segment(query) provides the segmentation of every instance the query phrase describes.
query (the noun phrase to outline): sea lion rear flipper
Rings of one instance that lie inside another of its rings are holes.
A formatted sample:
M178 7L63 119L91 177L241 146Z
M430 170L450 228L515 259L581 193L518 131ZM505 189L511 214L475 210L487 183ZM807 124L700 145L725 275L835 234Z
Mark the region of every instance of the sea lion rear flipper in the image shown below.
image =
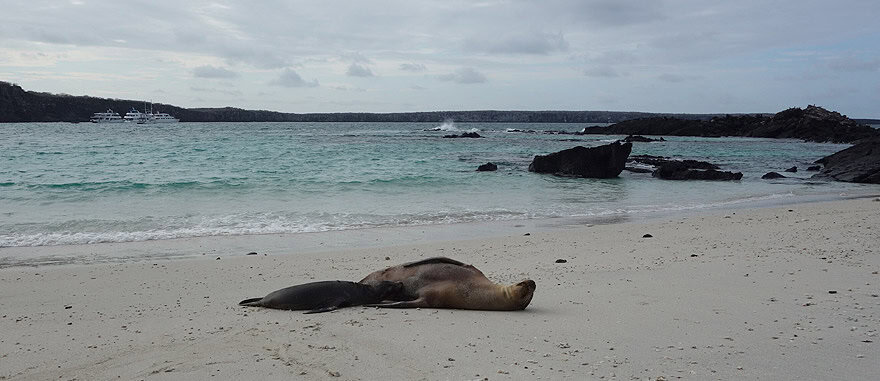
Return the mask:
M412 267L427 264L450 264L460 266L467 266L463 263L446 257L434 257L428 258L423 260L407 263L402 266L405 267Z
M239 305L242 306L246 306L257 307L261 306L261 302L263 298L250 298L252 299L247 299L240 302Z
M311 310L304 312L304 314L309 314L318 313L329 312L335 310L339 308L339 306L334 305L332 306L327 306Z

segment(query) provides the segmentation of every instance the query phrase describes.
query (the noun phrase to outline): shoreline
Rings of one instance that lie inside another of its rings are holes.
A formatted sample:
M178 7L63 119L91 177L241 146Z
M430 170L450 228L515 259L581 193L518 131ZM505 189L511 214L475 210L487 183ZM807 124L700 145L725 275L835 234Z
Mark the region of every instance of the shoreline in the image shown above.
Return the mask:
M705 214L728 210L766 208L860 198L880 197L880 194L871 192L857 195L823 194L791 198L777 197L743 200L701 208L691 208L593 216L578 216L513 220L466 222L446 224L391 226L312 232L187 237L171 239L83 244L12 247L0 248L0 268L81 265L108 263L123 263L159 260L185 260L206 257L234 257L257 251L259 255L295 255L299 253L319 253L337 250L390 247L412 242L428 243L498 237L507 235L577 228L584 225L617 224ZM124 255L113 253L129 253Z
M880 204L873 197L772 207L724 210L630 222L429 243L411 242L396 246L351 248L294 255L245 256L169 261L7 268L0 270L0 379L211 379L283 378L328 379L595 379L666 378L719 379L746 378L871 379L880 372L878 339L880 322L880 235ZM495 282L510 284L529 277L539 285L531 305L522 312L501 312L421 309L389 310L357 307L316 315L236 306L237 301L298 283L328 279L357 279L380 268L431 256L448 256L476 266Z
M207 257L233 257L255 252L259 255L291 255L357 249L391 247L413 242L428 243L498 237L507 235L570 229L588 225L613 224L655 220L716 213L722 211L767 208L863 198L880 197L880 190L871 189L855 192L833 192L785 197L769 196L735 200L702 207L617 213L602 215L464 222L441 224L398 226L386 226L310 232L185 237L169 239L78 244L0 247L0 269L8 268L98 264L105 263L125 263L160 260L183 260Z

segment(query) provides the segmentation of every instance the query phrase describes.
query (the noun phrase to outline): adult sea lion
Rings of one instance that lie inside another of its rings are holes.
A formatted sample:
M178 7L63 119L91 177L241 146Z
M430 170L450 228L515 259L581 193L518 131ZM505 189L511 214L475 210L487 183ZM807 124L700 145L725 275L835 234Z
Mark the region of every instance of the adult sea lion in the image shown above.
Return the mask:
M418 307L484 310L524 310L532 299L536 286L534 280L526 280L513 285L506 286L493 283L481 271L470 265L445 257L434 257L423 260L390 267L370 274L360 281L360 283L372 285L387 281L402 282L407 296L398 301L375 304L372 306L398 308L414 308Z
M318 281L284 288L270 293L266 297L242 300L238 305L247 306L289 310L307 310L306 314L332 311L344 307L381 303L385 301L397 301L406 299L402 282L381 281L368 284L364 284L347 281Z

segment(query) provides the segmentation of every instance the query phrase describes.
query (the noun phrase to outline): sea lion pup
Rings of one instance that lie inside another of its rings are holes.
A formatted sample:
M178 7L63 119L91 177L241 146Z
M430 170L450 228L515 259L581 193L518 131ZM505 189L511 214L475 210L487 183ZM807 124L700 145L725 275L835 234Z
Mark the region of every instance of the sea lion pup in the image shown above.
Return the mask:
M423 260L390 267L370 274L359 282L365 284L375 284L385 281L402 282L409 299L402 297L400 301L375 304L370 306L397 308L414 308L418 307L508 311L525 309L532 299L536 286L534 280L527 280L508 286L493 283L479 270L474 267L446 257L434 257Z
M289 310L307 310L306 314L332 311L339 308L392 301L405 300L403 284L399 282L383 281L367 285L348 281L318 281L284 288L273 292L264 297L243 300L238 304L243 306L262 307Z

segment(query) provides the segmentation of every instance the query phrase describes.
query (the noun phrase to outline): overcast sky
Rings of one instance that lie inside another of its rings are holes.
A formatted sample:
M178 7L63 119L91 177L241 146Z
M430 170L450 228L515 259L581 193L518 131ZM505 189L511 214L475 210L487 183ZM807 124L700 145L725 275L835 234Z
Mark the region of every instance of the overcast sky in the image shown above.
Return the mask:
M708 0L380 1L194 1L0 0L0 80L16 83L29 90L130 99L140 99L191 107L236 107L294 112L394 112L448 110L603 110L700 113L731 112L775 112L794 106L819 105L855 117L880 117L880 0Z

